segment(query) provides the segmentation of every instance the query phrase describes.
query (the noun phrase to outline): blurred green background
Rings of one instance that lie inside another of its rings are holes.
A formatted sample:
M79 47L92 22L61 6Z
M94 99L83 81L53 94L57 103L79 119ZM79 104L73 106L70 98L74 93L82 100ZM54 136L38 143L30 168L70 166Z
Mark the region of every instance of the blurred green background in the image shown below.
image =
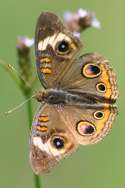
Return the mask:
M125 65L124 61L125 57L125 0L80 0L69 1L65 0L61 1L57 0L50 1L36 0L38 1L24 0L20 1L14 0L9 1L5 0L0 0L0 58L13 65L16 66L17 61L16 50L16 37L20 35L34 36L34 31L37 18L42 11L51 11L61 16L67 10L75 11L79 8L83 8L94 11L102 24L101 30L89 29L83 33L81 38L84 42L84 47L83 52L98 52L102 54L110 60L117 74L120 93L118 104L119 108L119 114L117 119L113 125L113 129L110 135L104 139L104 141L96 145L80 147L80 149L69 158L62 161L50 174L41 176L42 182L42 188L67 188L71 187L88 188L121 188L125 187L125 133L124 135L125 127L124 123L125 121L125 82ZM33 176L28 159L28 144L29 140L28 121L26 107L24 106L19 110L6 117L0 116L0 188L34 188ZM24 101L24 97L16 85L6 72L0 67L0 112L3 112ZM38 103L34 102L33 101L34 112ZM38 79L37 89L41 87ZM34 69L35 75L37 71Z

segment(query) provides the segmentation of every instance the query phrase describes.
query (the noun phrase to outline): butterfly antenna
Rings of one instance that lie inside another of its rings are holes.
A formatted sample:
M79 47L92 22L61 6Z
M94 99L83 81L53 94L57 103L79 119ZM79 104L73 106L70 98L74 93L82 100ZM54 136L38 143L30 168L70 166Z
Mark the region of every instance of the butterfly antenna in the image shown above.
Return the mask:
M26 103L31 100L34 96L35 95L32 96L20 104L13 108L5 112L4 111L4 115L8 115L13 112L19 109L20 108Z

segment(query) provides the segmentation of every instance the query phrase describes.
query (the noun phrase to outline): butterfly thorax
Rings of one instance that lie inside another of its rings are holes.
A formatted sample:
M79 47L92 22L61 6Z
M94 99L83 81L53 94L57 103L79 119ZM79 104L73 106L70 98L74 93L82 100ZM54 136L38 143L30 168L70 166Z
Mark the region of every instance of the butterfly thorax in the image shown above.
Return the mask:
M38 102L45 102L49 104L58 104L69 105L84 106L82 107L86 106L90 105L90 106L95 104L96 106L98 103L105 102L103 101L105 100L100 97L95 96L97 95L89 94L89 95L86 93L80 93L82 94L75 92L71 91L67 91L58 89L46 89L48 90L40 91L37 93L36 92L35 98L36 98Z

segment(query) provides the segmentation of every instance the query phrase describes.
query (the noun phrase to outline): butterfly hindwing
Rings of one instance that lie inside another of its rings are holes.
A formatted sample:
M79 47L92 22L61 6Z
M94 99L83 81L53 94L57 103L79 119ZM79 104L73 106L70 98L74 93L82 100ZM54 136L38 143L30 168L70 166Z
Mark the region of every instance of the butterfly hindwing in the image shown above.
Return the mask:
M41 107L34 118L32 128L31 138L30 145L30 161L33 171L37 174L49 171L52 167L56 165L60 160L69 155L78 148L78 143L71 131L69 129L67 124L64 120L60 115L60 109L59 111L56 105L50 105L46 104L42 107Z
M115 106L104 104L106 105L99 106L95 106L97 107L91 106L87 107L81 106L75 107L77 106L65 106L63 111L60 114L63 118L66 123L67 121L67 125L72 133L76 138L76 139L79 143L80 144L84 145L93 144L98 142L102 140L110 131L112 127L112 124L117 114L117 109Z
M59 108L55 105L54 106L48 105L44 105L39 111L34 118L31 137L30 146L30 161L33 171L37 174L46 172L50 171L52 167L53 167L62 159L68 156L77 149L79 144L85 145L92 144L96 143L103 139L110 131L114 120L117 114L117 109L113 106L104 106L96 108L87 108L81 107L63 106Z

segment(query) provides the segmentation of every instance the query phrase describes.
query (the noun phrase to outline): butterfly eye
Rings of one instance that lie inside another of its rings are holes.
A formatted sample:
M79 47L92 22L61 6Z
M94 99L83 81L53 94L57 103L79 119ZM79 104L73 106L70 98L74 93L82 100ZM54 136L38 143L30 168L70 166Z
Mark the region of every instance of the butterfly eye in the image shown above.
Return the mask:
M59 54L67 54L69 51L70 47L69 46L69 42L65 40L60 41L57 45L57 50Z
M94 116L96 120L97 118L99 120L103 118L104 117L104 113L101 111L98 111L94 112Z
M93 134L95 131L95 126L91 123L87 121L81 121L77 123L77 130L79 134L83 136L88 135L88 136Z
M54 103L55 99L54 95L50 95L49 97L48 95L48 102L50 103Z
M106 91L106 87L105 84L101 83L97 83L99 84L96 84L96 87L97 91L101 92L105 92Z
M82 75L88 78L93 78L98 77L101 73L101 71L98 65L96 65L89 63L90 64L86 64L86 65L82 67Z
M54 137L52 143L53 141L53 145L56 149L60 149L64 148L64 138L60 137Z

